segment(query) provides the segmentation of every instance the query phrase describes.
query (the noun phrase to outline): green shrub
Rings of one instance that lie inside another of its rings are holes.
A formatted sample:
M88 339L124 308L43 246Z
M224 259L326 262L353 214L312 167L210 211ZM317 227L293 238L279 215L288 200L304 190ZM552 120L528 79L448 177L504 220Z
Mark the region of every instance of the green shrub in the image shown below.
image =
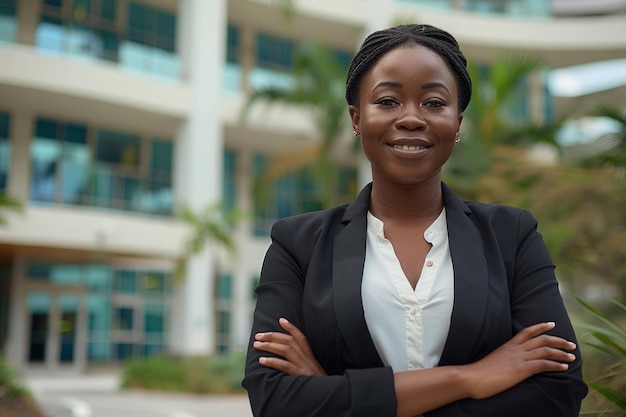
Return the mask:
M29 391L18 382L13 370L0 354L0 407L2 417L44 417L41 411L33 400Z
M626 415L626 329L619 322L626 319L626 306L613 299L612 304L616 307L617 317L613 318L602 312L580 298L575 298L590 316L592 320L578 325L585 333L584 344L590 348L585 359L585 379L590 388L601 397L590 395L586 400L587 405L585 415L609 416L616 415Z
M122 386L129 388L136 388L172 391L185 391L185 386L186 372L183 364L179 360L165 357L151 357L151 358L132 360L125 364L122 379Z
M125 364L122 377L122 388L135 388L168 391L176 391L196 393L236 393L243 392L241 385L245 359L245 353L238 353L214 357L180 358L162 356L130 361Z

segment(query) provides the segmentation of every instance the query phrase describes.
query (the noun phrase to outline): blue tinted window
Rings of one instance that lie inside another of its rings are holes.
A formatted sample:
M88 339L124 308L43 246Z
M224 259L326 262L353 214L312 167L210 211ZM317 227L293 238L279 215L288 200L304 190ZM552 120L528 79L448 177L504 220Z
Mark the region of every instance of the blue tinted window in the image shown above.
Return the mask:
M257 52L256 62L259 67L270 69L285 70L290 70L293 64L294 46L294 42L289 40L275 37L261 33L257 34L256 52Z
M227 213L235 209L236 205L236 197L237 193L236 186L236 171L237 155L235 151L229 150L224 150L224 161L223 168L224 166L223 185L223 192L224 208Z
M313 167L307 167L295 172L284 175L268 183L262 183L263 173L268 162L262 155L255 155L253 162L254 177L259 179L255 185L255 189L253 193L255 218L254 227L254 234L258 236L266 236L269 232L273 223L278 219L324 208L324 199L326 194L321 189ZM333 196L336 201L350 201L355 197L356 179L356 169L349 167L333 167L328 174L333 176L334 181Z
M232 296L232 283L233 279L231 274L224 273L219 275L216 283L217 287L216 294L217 298L221 300L231 300Z
M105 163L114 164L122 166L137 166L140 162L140 139L138 136L124 133L101 129L97 135L96 156L96 161Z
M167 278L165 273L159 272L154 271L154 272L145 273L143 276L143 287L144 291L155 293L164 293L167 289Z
M80 194L85 190L88 177L89 151L87 145L87 127L80 124L59 122L51 119L40 118L36 120L35 135L31 142L31 183L30 196L31 200L41 202L52 202L58 199L65 203L80 203Z
M165 307L162 305L152 305L148 304L144 306L144 331L147 333L163 333L165 329Z
M0 16L16 16L16 8L17 0L0 0Z
M228 63L239 63L239 28L235 26L228 25L227 30L227 49L226 54Z
M135 293L137 290L137 279L135 271L120 270L115 273L115 282L114 291L122 293Z
M167 51L173 52L175 48L176 18L174 14L145 5L133 2L130 2L128 6L128 36L130 40L145 45L154 46Z
M90 131L85 125L42 118L38 118L35 128L36 135L31 141L31 182L30 197L32 201L103 207L161 215L171 216L173 206L172 171L173 141L165 139L149 140L130 133L101 129L95 131L95 147L89 143ZM2 142L0 137L0 163L2 154Z
M119 330L133 330L134 326L134 322L133 318L134 314L134 310L129 307L120 307L115 309L114 315L116 326L115 328Z

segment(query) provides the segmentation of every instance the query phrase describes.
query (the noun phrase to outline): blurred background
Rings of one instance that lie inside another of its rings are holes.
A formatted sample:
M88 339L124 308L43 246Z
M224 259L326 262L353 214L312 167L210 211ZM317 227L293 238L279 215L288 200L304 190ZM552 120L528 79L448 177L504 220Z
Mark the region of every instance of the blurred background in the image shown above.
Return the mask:
M576 318L591 320L571 295L580 296L620 330L626 311L619 310L626 294L626 3L622 0L273 0L0 0L0 329L0 353L16 371L84 374L94 369L118 369L130 360L154 357L212 357L240 352L247 346L258 278L272 223L279 218L350 201L370 177L352 133L343 91L347 65L366 34L394 23L426 22L452 32L469 60L475 94L464 120L462 140L444 174L445 181L464 197L521 206L533 211L556 263L560 284ZM616 363L599 360L597 370Z

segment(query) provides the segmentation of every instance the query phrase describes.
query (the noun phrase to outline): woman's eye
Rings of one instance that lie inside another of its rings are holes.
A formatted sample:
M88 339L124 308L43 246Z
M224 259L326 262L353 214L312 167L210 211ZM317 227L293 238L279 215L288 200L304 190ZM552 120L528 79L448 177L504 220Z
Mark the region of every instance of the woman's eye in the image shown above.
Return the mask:
M428 107L441 107L446 106L446 103L438 99L434 99L424 102L423 106Z
M385 98L377 101L376 104L379 104L385 106L392 106L396 104L397 104L395 100L389 98Z

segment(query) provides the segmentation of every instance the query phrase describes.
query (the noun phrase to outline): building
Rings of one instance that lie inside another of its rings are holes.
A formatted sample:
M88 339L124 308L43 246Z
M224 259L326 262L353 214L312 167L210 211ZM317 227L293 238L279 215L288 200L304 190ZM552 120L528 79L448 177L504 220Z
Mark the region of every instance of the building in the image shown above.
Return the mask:
M277 159L291 158L320 142L309 113L297 108L256 106L246 118L241 117L250 90L264 83L288 80L294 52L299 44L312 41L326 45L343 57L349 57L367 32L395 21L423 21L446 28L457 36L468 56L486 65L505 49L527 50L543 57L553 68L626 56L626 19L623 2L603 1L593 10L562 0L553 3L537 0L394 1L390 0L299 1L292 16L268 0L0 0L0 191L25 202L23 214L6 213L8 224L0 229L0 349L10 362L21 369L80 370L162 352L184 355L214 354L246 346L260 265L269 242L269 227L277 218L319 207L308 170L289 171L274 182L274 199L261 209L253 191L256 177ZM238 250L234 257L211 245L191 260L183 280L175 279L173 271L191 230L172 214L183 204L198 212L219 201L255 214L238 222L233 234ZM354 193L357 172L355 158L345 151L341 187L345 195ZM539 118L546 114L545 87L538 79L527 92L531 110ZM576 98L554 100L556 111L576 105ZM624 87L610 91L624 97Z

